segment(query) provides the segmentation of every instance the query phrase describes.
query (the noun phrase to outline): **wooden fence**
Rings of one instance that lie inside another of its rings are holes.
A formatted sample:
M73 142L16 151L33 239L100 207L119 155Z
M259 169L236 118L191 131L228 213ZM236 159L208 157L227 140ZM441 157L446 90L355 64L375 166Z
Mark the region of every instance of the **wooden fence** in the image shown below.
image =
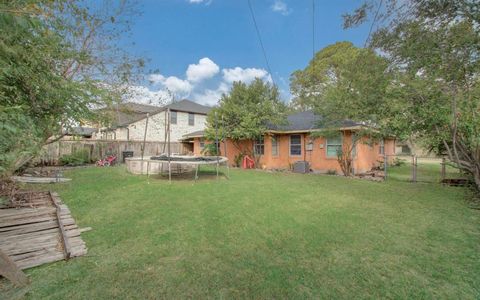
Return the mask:
M121 161L123 151L133 151L135 156L141 156L141 152L143 145L143 141L130 141L108 140L80 140L82 141L69 140L67 141L63 140L45 146L42 150L41 155L36 159L35 163L45 165L53 165L57 164L61 156L73 154L77 151L84 151L88 153L89 157L92 162L113 154L117 156L119 161ZM144 156L149 156L163 154L167 147L164 142L151 142L147 141L145 144ZM170 144L171 153L178 154L185 154L187 151L182 143L174 142Z

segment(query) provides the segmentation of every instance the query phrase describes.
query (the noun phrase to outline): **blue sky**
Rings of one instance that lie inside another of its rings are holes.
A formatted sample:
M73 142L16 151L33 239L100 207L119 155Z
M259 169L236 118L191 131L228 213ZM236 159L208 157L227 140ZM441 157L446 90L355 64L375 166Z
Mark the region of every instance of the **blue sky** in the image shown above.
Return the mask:
M150 80L137 87L139 94L137 102L155 102L161 98L164 102L167 97L166 88L178 99L187 98L203 104L214 105L222 93L228 91L233 80L251 81L255 76L269 81L271 76L281 91L283 99L289 101L289 76L295 70L305 68L312 56L312 0L251 0L252 5L273 75L268 73L249 9L247 0L144 0L139 3L142 15L134 21L131 38L135 44L131 50L135 54L149 58L147 69L154 73L147 76ZM352 0L315 0L315 47L317 51L330 44L340 41L350 41L362 47L368 34L369 24L355 29L343 30L341 15L356 8L360 2Z

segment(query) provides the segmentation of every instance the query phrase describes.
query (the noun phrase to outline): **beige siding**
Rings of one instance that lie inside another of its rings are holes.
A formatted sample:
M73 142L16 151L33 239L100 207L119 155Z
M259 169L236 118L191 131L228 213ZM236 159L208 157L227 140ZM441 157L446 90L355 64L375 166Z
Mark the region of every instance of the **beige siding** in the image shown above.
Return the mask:
M206 115L195 114L195 125L188 125L188 113L184 112L177 112L177 124L171 124L171 133L170 138L171 142L179 142L184 135L195 131L204 130L206 125ZM128 125L128 128L119 128L112 132L106 132L98 134L95 134L95 139L107 139L126 140L137 141L143 140L145 130L146 118ZM165 137L165 112L161 112L154 115L149 118L146 139L148 141L164 141Z

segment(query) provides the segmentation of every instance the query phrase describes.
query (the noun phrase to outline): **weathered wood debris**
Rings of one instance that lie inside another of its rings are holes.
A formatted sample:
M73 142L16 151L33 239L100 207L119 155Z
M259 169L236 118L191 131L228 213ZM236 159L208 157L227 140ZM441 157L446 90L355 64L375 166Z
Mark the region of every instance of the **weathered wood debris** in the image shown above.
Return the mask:
M8 203L0 205L0 250L10 257L20 269L30 268L43 264L83 255L87 253L86 245L79 235L83 231L78 228L67 206L63 204L56 193L31 191L23 192L15 193L15 198Z
M43 177L23 176L13 176L10 178L14 181L24 183L35 183L40 184L57 183L61 183L71 181L71 179L69 178L55 177Z

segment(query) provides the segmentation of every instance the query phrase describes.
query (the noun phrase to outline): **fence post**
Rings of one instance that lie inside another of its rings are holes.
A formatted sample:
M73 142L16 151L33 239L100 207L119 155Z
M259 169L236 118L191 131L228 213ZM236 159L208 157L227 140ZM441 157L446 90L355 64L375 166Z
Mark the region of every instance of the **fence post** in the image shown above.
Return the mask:
M412 182L416 182L417 180L417 159L415 155L412 155Z
M444 156L442 159L442 161L441 166L442 164L441 173L441 182L444 183L444 181L446 178L446 160Z

